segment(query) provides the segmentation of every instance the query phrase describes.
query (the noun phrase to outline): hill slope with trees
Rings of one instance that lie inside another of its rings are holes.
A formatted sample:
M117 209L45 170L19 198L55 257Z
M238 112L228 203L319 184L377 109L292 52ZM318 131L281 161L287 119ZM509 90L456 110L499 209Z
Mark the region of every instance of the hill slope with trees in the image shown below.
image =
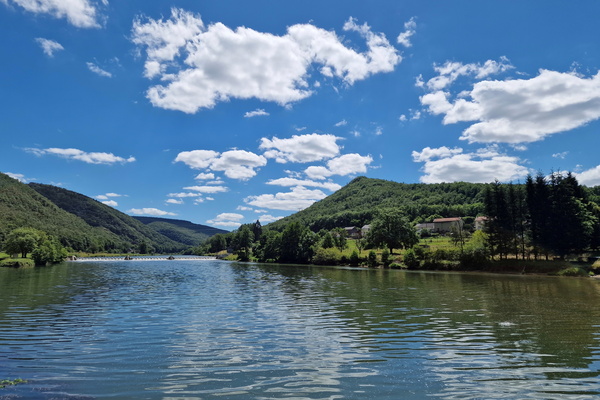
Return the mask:
M430 220L434 217L453 217L476 216L484 211L484 192L486 185L462 182L433 184L407 184L364 177L357 177L344 187L326 198L301 211L268 225L268 229L283 230L290 222L299 222L316 232L322 229L332 229L336 227L353 226L362 226L371 222L379 210L389 208L397 209L411 221L420 222Z
M104 229L116 235L134 249L138 249L140 245L150 246L159 252L176 252L182 250L189 245L177 242L159 233L136 219L98 201L78 193L50 185L30 183L30 187L65 211L80 218L93 227Z
M2 242L13 229L24 227L29 227L50 233L59 239L63 245L77 250L100 249L110 249L124 244L120 237L114 233L98 227L92 227L81 218L60 208L47 198L36 192L33 188L5 175L0 173L0 238Z
M205 241L210 237L217 234L224 234L229 232L221 229L194 223L188 221L182 220L153 217L144 217L136 216L134 218L156 231L169 238L177 242L186 244L190 246L196 246Z

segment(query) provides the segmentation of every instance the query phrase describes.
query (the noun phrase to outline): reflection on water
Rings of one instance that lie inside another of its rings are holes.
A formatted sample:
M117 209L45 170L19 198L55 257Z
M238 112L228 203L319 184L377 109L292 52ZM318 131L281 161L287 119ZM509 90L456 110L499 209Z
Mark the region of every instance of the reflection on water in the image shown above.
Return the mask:
M0 390L0 398L52 399L56 398L241 399L386 399L435 397L445 399L537 398L542 399L591 399L600 395L598 337L600 321L598 281L582 279L438 273L242 264L213 261L132 261L103 263L68 263L49 268L0 270L0 379L26 378L30 383Z

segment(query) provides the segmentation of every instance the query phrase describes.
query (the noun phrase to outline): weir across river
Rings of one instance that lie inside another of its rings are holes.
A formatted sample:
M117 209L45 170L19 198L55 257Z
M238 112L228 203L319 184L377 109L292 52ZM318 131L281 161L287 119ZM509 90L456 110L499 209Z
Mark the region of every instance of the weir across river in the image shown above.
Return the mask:
M74 257L68 261L121 261L125 260L132 261L148 261L171 260L183 261L192 260L214 260L217 258L213 256L166 256L126 256L104 257Z

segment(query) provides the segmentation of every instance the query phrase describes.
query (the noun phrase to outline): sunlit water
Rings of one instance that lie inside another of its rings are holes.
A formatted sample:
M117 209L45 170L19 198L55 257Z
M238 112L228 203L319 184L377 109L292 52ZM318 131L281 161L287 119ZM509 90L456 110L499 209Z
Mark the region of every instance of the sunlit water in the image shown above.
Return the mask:
M155 261L68 263L46 268L0 269L0 379L25 378L29 383L0 389L0 399L102 399L106 398L167 399L418 399L591 399L600 396L599 366L600 282L591 279L434 273L228 263L221 261Z

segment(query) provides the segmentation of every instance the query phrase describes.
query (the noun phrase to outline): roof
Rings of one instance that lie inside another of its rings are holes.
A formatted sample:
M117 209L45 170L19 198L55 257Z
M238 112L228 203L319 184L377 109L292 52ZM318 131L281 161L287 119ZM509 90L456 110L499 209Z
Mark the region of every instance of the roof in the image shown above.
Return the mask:
M433 220L434 223L453 222L457 222L462 220L461 219L460 217L454 217L452 218L438 218Z

